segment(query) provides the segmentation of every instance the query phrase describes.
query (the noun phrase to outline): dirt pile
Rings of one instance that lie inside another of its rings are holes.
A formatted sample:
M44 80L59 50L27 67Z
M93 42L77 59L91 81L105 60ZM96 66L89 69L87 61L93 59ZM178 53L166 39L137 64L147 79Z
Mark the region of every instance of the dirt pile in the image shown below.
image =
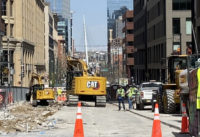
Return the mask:
M2 133L21 132L33 131L39 129L45 129L53 127L55 121L46 119L50 116L51 116L58 111L61 107L62 106L58 104L54 104L49 106L44 106L32 107L29 103L25 102L27 103L22 103L16 104L7 108L5 111L1 111L0 114L0 134Z

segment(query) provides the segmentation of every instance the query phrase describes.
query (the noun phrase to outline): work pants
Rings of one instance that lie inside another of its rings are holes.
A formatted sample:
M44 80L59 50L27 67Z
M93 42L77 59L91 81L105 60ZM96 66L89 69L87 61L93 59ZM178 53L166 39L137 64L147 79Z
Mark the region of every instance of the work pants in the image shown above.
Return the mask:
M119 110L121 110L121 102L123 106L124 111L125 110L124 97L118 97L118 102Z
M129 110L133 108L133 104L132 99L131 97L128 97L129 109Z

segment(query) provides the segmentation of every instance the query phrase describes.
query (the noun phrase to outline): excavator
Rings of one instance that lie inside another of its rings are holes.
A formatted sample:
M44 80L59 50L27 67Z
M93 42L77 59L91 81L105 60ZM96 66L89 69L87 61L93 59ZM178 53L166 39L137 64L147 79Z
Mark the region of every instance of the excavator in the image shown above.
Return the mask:
M53 89L49 88L45 88L43 82L41 81L45 78L44 77L39 75L35 73L32 73L32 77L30 83L30 88L29 93L26 94L26 99L28 102L29 100L32 105L32 106L36 107L39 102L42 104L48 104L48 102L47 101L56 99L55 98ZM38 84L32 84L34 83L34 79L35 81L36 79Z
M67 96L68 100L67 101L67 105L73 105L77 104L78 101L94 101L96 107L105 107L106 105L106 78L97 76L88 69L87 65L83 60L75 58L69 57L67 57L67 69L66 84Z

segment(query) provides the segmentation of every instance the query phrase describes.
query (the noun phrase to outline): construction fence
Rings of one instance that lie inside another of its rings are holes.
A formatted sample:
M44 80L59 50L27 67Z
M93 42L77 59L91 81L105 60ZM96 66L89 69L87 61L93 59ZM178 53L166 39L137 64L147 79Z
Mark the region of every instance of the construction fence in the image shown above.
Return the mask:
M29 89L30 88L16 87L0 87L0 109L7 106L9 104L18 102L23 101L27 100L26 99L26 93L28 93Z

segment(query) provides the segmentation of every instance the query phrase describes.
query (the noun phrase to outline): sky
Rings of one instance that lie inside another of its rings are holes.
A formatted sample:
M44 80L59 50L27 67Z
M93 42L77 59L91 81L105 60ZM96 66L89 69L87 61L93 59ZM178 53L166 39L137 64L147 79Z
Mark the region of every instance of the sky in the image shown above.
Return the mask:
M71 11L73 11L73 38L75 41L75 47L77 51L82 51L85 49L84 46L84 37L83 20L83 16L85 16L86 23L86 27L88 43L88 50L102 50L106 51L107 49L107 4L107 0L71 0Z

